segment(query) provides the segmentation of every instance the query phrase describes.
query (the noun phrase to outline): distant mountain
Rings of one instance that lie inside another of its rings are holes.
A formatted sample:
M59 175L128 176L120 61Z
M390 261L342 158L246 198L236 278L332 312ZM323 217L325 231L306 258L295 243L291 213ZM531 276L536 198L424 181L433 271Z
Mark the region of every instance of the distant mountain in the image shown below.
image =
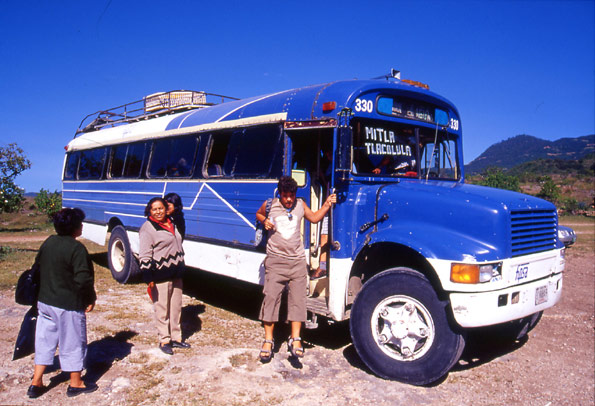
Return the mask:
M595 153L591 153L578 160L552 159L540 159L522 163L511 168L507 173L513 176L517 176L521 179L525 179L538 178L542 176L549 176L556 175L565 176L572 175L576 177L592 177L595 173Z
M574 138L564 138L554 141L549 141L541 139L528 135L518 135L501 142L492 145L477 158L465 166L465 172L470 175L480 173L489 167L497 167L505 169L509 169L517 165L527 162L542 159L579 160L592 153L595 152L595 134Z

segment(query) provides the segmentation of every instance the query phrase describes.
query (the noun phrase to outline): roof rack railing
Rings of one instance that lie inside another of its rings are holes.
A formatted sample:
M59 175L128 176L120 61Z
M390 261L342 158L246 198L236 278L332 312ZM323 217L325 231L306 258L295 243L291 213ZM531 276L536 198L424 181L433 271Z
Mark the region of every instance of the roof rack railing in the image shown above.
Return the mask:
M144 97L143 99L132 102L105 110L100 110L86 116L81 122L75 134L75 138L80 134L99 130L107 126L112 127L119 125L145 120L187 110L204 108L229 101L238 99L233 97L199 91L174 90L172 91L155 93ZM214 101L220 98L219 102Z

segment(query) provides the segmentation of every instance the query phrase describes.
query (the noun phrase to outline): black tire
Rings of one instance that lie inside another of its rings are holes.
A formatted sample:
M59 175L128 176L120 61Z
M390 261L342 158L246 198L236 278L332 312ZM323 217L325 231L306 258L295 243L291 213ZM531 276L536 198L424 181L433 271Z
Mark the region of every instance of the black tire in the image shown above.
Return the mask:
M108 261L110 270L112 275L115 280L122 284L136 282L139 280L140 272L138 262L131 249L128 237L125 229L121 226L116 226L111 233L108 246Z
M415 385L427 385L444 377L460 357L465 343L464 336L459 332L454 331L449 322L448 311L448 302L440 300L427 278L422 274L409 268L393 268L376 275L367 281L355 299L352 309L350 323L351 336L355 347L361 359L378 376Z

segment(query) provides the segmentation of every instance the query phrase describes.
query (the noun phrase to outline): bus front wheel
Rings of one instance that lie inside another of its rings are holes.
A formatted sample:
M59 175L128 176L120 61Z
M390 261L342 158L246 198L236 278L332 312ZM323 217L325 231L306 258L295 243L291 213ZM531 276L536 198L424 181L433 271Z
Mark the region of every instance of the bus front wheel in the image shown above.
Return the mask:
M410 268L393 268L374 276L365 284L355 299L352 309L350 323L350 331L355 348L363 362L376 374L386 379L391 379L415 385L425 385L436 381L445 375L458 360L464 347L464 336L452 329L448 319L447 302L440 300L427 278L422 274Z
M120 283L124 284L128 282L133 282L138 276L140 274L138 262L133 253L132 252L126 230L121 226L116 226L111 233L108 246L108 262L111 273L114 279Z

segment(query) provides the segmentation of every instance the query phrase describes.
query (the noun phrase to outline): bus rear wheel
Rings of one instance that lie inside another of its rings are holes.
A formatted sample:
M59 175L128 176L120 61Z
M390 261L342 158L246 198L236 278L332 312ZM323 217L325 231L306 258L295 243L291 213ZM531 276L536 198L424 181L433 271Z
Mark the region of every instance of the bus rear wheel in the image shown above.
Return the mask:
M362 361L376 374L383 378L396 380L415 385L425 385L437 381L445 375L458 360L463 350L465 341L463 335L451 328L447 311L448 303L440 300L427 278L422 274L410 268L393 268L374 276L365 284L355 299L352 309L350 323L350 331L354 345Z
M133 253L132 252L126 230L121 226L116 226L111 233L108 245L108 261L110 270L112 275L115 280L122 284L136 281L136 280L140 274L138 262Z

